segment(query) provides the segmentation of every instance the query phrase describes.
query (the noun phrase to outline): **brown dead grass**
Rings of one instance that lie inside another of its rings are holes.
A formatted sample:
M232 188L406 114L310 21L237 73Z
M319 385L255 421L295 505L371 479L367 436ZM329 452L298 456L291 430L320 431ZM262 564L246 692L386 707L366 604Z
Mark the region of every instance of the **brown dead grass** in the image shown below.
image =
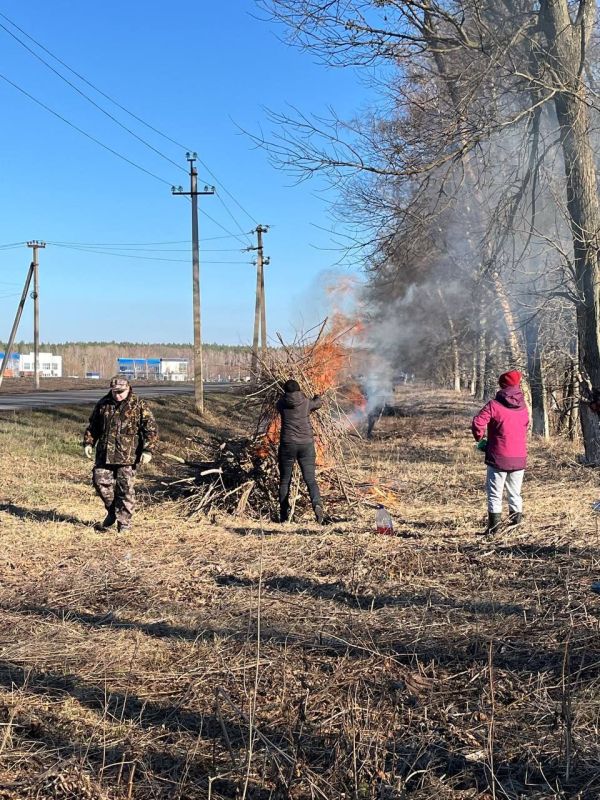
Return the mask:
M326 529L305 523L281 526L228 517L202 523L181 517L179 505L159 493L171 476L168 458L157 457L140 479L141 506L132 536L100 535L90 527L102 512L89 483L90 464L81 457L80 440L87 410L72 408L0 417L0 798L253 798L347 798L473 800L477 798L596 798L600 795L598 728L600 689L599 601L587 588L600 571L597 528L589 506L598 494L596 472L579 466L566 442L535 443L525 485L526 525L489 541L478 536L485 515L482 460L468 436L471 401L448 394L411 390L399 397L408 416L382 420L373 443L361 443L357 479L386 486L399 537L373 535L374 510L365 504ZM224 429L239 433L245 423L233 397L210 395L208 419L198 428L188 397L153 400L163 433L162 452L182 453ZM366 488L367 504L378 498Z

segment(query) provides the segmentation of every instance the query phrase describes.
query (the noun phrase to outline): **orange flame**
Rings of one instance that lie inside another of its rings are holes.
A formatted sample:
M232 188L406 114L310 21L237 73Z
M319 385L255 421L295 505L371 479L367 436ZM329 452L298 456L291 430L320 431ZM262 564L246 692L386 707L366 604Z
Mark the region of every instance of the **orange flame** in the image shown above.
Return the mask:
M307 372L313 384L315 392L320 394L328 389L336 387L341 381L343 369L349 364L349 354L348 341L362 333L364 329L362 323L336 311L331 319L330 327L326 334L315 344L310 352L310 362L307 368Z
M360 387L357 383L352 383L346 387L344 394L345 399L351 403L355 411L365 413L367 406L367 400Z
M262 459L266 458L277 450L280 437L281 423L280 418L277 414L269 423L265 432L260 435L255 447L254 452L257 457Z
M306 361L303 369L312 393L320 395L330 389L337 388L343 380L343 371L349 364L350 351L348 345L350 339L361 335L365 329L362 323L336 311L331 318L329 328L315 344L306 347L305 351ZM281 423L278 413L268 424L265 431L261 434L255 448L256 457L265 458L276 452L280 437ZM344 392L344 397L349 400L360 415L364 415L366 408L366 399L357 384L351 384ZM321 467L333 466L325 451L325 447L317 435L315 439L316 459L317 465Z

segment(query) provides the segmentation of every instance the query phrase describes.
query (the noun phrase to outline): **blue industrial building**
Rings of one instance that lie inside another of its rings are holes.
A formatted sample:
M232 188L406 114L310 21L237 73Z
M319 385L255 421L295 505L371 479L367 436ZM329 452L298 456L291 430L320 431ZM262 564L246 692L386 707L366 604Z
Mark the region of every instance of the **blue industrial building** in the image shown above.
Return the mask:
M117 372L131 380L146 380L187 381L189 371L189 360L184 358L117 358Z
M148 379L153 380L160 380L160 366L161 360L158 358L117 358L118 372L126 377L130 380Z

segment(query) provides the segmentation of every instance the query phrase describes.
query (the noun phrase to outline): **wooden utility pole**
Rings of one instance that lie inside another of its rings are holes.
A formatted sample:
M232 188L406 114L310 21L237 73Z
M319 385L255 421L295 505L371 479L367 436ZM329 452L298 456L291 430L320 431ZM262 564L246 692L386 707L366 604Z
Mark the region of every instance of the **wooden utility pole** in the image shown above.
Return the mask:
M33 262L32 260L34 286L32 296L34 303L34 385L37 390L40 386L39 361L39 272L38 249L43 249L47 245L43 242L34 240L27 242L27 246L33 249Z
M251 370L254 379L256 379L258 372L258 360L259 334L261 339L261 347L263 360L266 355L267 344L266 323L266 308L264 284L264 266L269 263L269 258L264 259L262 234L268 232L268 226L258 225L255 231L257 235L257 246L248 248L248 250L257 250L257 258L256 260L257 272L254 327L252 353Z
M261 309L261 272L258 260L254 262L257 266L256 281L255 312L251 364L251 370L252 380L256 381L258 373L258 356L259 336Z
M264 275L264 267L270 265L270 258L268 257L263 257L260 271L261 277L261 302L262 306L261 311L261 355L264 363L267 352L267 338L266 315L266 301Z
M198 195L212 195L215 191L214 187L205 186L203 191L197 191L197 170L195 166L197 153L186 153L190 171L190 192L185 192L181 186L172 188L172 194L177 195L183 195L191 197L192 213L192 267L193 289L194 367L194 381L195 403L196 412L201 416L204 412L203 369L202 358L201 309L200 274L199 247L198 212Z
M8 364L22 313L27 297L32 277L34 273L34 262L32 262L29 267L24 286L13 324L3 361L0 367L0 387Z

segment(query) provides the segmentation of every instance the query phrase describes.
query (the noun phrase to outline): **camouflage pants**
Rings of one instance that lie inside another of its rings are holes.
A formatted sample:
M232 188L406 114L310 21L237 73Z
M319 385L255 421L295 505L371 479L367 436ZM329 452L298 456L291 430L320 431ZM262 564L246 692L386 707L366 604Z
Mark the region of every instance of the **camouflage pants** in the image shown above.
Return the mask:
M113 511L118 522L126 525L130 524L135 506L135 498L134 483L136 469L132 466L110 466L102 467L96 466L93 470L93 484L97 493L101 497L108 512Z

